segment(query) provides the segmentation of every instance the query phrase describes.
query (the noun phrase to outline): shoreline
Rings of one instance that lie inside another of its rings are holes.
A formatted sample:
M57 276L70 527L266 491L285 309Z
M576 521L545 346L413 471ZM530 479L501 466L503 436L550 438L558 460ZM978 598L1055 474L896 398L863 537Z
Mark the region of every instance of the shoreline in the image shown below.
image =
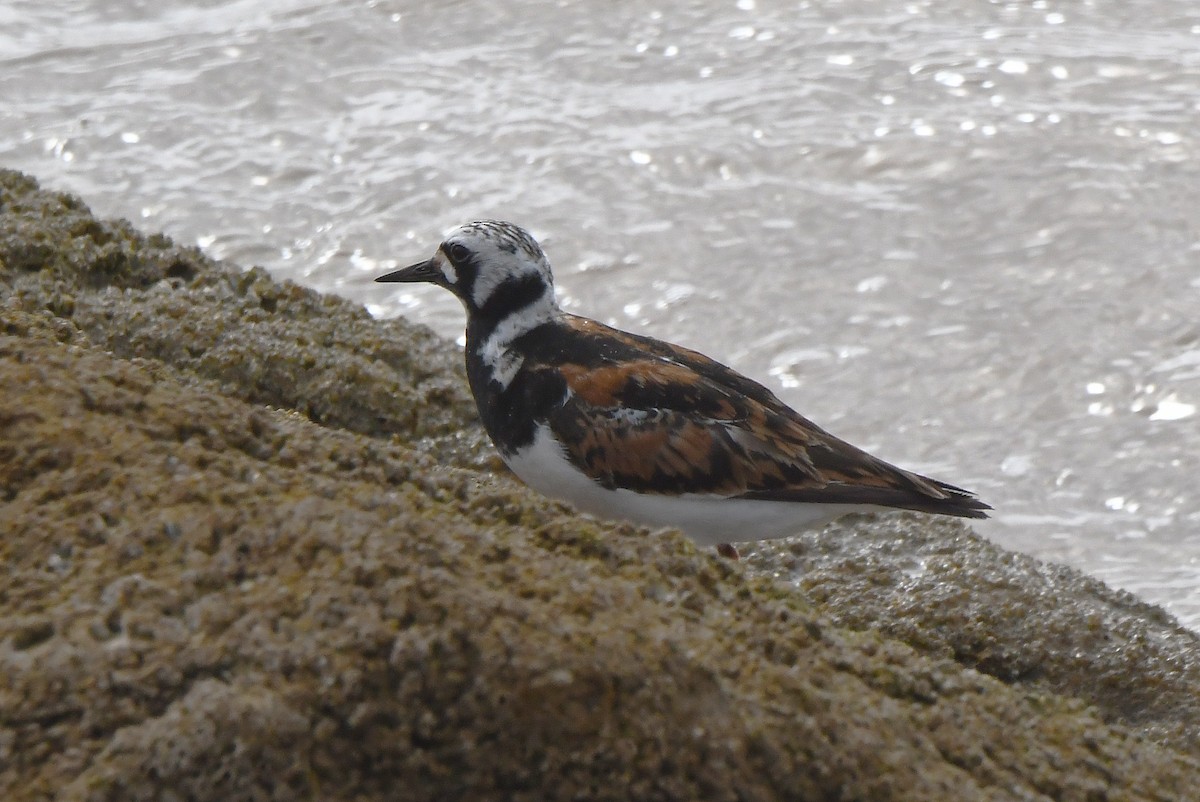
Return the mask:
M4 500L0 515L10 579L0 618L0 794L9 799L226 798L269 787L282 797L431 798L471 793L499 798L992 799L1021 794L1054 798L1186 799L1200 783L1200 637L1155 607L1074 571L996 548L959 523L914 516L852 518L783 543L756 545L738 567L699 552L681 536L586 520L496 474L454 351L421 326L372 319L360 306L225 264L119 221L97 221L78 198L42 190L28 176L0 170L0 446Z

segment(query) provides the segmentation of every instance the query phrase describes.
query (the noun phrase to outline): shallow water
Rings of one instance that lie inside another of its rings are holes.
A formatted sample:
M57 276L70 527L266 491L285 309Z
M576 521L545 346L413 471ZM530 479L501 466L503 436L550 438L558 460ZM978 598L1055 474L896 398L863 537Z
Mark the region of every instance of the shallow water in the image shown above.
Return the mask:
M1188 3L767 2L763 0L645 4L232 2L112 4L81 0L48 5L17 1L0 8L0 162L82 195L94 209L204 246L211 253L361 301L378 315L405 314L457 338L463 317L451 296L431 288L382 288L370 279L385 269L427 257L446 228L475 217L503 217L529 225L554 260L563 301L571 310L698 348L762 380L823 426L883 457L976 490L998 510L977 529L1003 545L1069 563L1164 605L1192 627L1200 627L1200 125L1200 11Z

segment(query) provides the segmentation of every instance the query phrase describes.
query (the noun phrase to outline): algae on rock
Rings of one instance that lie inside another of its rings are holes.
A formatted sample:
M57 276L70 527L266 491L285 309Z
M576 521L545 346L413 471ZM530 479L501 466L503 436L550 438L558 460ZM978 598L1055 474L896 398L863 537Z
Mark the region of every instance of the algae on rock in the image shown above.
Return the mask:
M476 426L449 346L405 324L375 322L347 303L230 269L117 223L94 221L78 200L39 190L29 178L3 172L0 190L0 543L8 574L0 598L0 797L10 800L265 799L1192 800L1200 772L1190 708L1167 728L1148 727L1143 708L1088 707L1059 660L1047 660L1052 683L1029 676L1039 653L1007 640L1024 633L953 585L954 575L1022 589L1016 598L1031 617L1052 614L1064 596L1082 616L1086 590L1048 570L981 547L962 529L856 520L853 530L909 537L947 564L936 588L901 579L906 553L881 534L855 574L824 534L784 545L775 559L811 562L806 592L699 552L682 536L590 521L530 494L508 478L468 469L486 462ZM1146 675L1127 665L1127 687L1195 688L1195 640L1132 602L1121 613L1159 640ZM1101 614L1090 625L1128 639L1136 626ZM892 595L865 593L873 575Z
M441 340L426 328L400 321L376 322L360 307L334 296L324 296L289 282L275 282L260 268L244 271L209 259L197 249L179 247L162 235L144 236L124 221L97 221L78 197L41 191L32 178L0 169L0 279L5 285L6 305L28 311L45 309L70 320L94 344L119 356L154 359L191 375L216 382L221 392L260 404L296 410L317 422L371 435L400 435L455 463L478 461L483 440L459 362Z

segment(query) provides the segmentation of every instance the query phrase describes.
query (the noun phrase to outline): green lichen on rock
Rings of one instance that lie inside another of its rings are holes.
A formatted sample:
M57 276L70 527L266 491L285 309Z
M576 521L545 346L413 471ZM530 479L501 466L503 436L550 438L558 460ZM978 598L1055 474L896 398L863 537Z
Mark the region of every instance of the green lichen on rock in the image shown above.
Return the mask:
M455 464L469 464L481 458L483 439L458 359L429 330L400 321L375 322L362 308L337 297L322 295L289 282L274 282L262 269L240 270L209 259L197 249L179 247L162 235L144 236L124 221L97 221L78 197L41 191L33 180L16 172L0 170L0 281L7 306L28 311L47 310L70 321L96 345L124 357L146 357L215 383L221 392L260 404L296 410L317 422L371 435L402 435Z
M17 228L53 250L58 237L89 226L61 221L82 208L10 172L0 184L0 549L8 574L0 590L0 797L7 800L274 799L776 800L1190 800L1200 783L1200 760L1185 725L1158 730L1137 710L1090 705L1052 660L1058 691L1002 667L1030 657L1004 615L991 619L955 588L923 614L903 609L904 593L854 600L870 577L914 590L913 608L931 607L938 591L896 578L909 557L882 534L858 579L821 540L796 541L778 560L813 560L806 591L697 551L681 535L592 522L530 494L505 477L448 465L429 443L466 417L454 362L423 361L427 382L457 396L417 392L416 404L449 404L402 421L368 385L389 372L417 382L403 333L432 352L437 344L422 332L372 321L348 305L206 262L194 252L192 276L157 277L151 242L116 223L95 224L127 233L137 266L108 263L101 281L87 264L18 243ZM286 331L310 344L281 360L325 359L354 388L319 415L288 372L240 369L212 357L220 338L187 353L193 330L170 325L208 297L202 316L222 317L227 337L267 348ZM1028 615L1051 615L1075 586L1039 564L972 548L963 532L903 519L898 531L857 520L854 531L911 536L952 563L960 546L973 556L958 562L971 582L1026 586ZM1178 690L1193 682L1185 633L1159 647L1146 677L1127 664L1125 682ZM1160 634L1170 621L1132 603L1125 613ZM48 209L47 235L34 237L30 209ZM990 638L998 663L963 647ZM277 297L274 311L253 299Z
M927 654L941 654L1009 683L1076 697L1093 705L1106 720L1138 728L1148 735L1196 754L1200 739L1200 639L1160 609L1071 569L998 549L957 522L914 516L892 516L869 527L851 518L838 522L821 532L805 533L784 543L758 544L748 558L755 571L791 579L841 626L876 629Z

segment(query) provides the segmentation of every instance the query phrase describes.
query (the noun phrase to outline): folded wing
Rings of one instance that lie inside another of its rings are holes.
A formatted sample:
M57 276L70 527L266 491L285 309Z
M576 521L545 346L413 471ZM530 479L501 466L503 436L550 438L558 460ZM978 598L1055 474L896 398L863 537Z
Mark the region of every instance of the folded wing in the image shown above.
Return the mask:
M550 413L549 424L567 448L570 461L603 486L653 494L692 494L777 501L868 504L968 517L986 517L987 506L965 490L897 468L833 436L790 409L760 385L695 352L680 350L675 359L653 352L641 360L622 360L593 365L561 364L553 368L569 390L566 401Z

